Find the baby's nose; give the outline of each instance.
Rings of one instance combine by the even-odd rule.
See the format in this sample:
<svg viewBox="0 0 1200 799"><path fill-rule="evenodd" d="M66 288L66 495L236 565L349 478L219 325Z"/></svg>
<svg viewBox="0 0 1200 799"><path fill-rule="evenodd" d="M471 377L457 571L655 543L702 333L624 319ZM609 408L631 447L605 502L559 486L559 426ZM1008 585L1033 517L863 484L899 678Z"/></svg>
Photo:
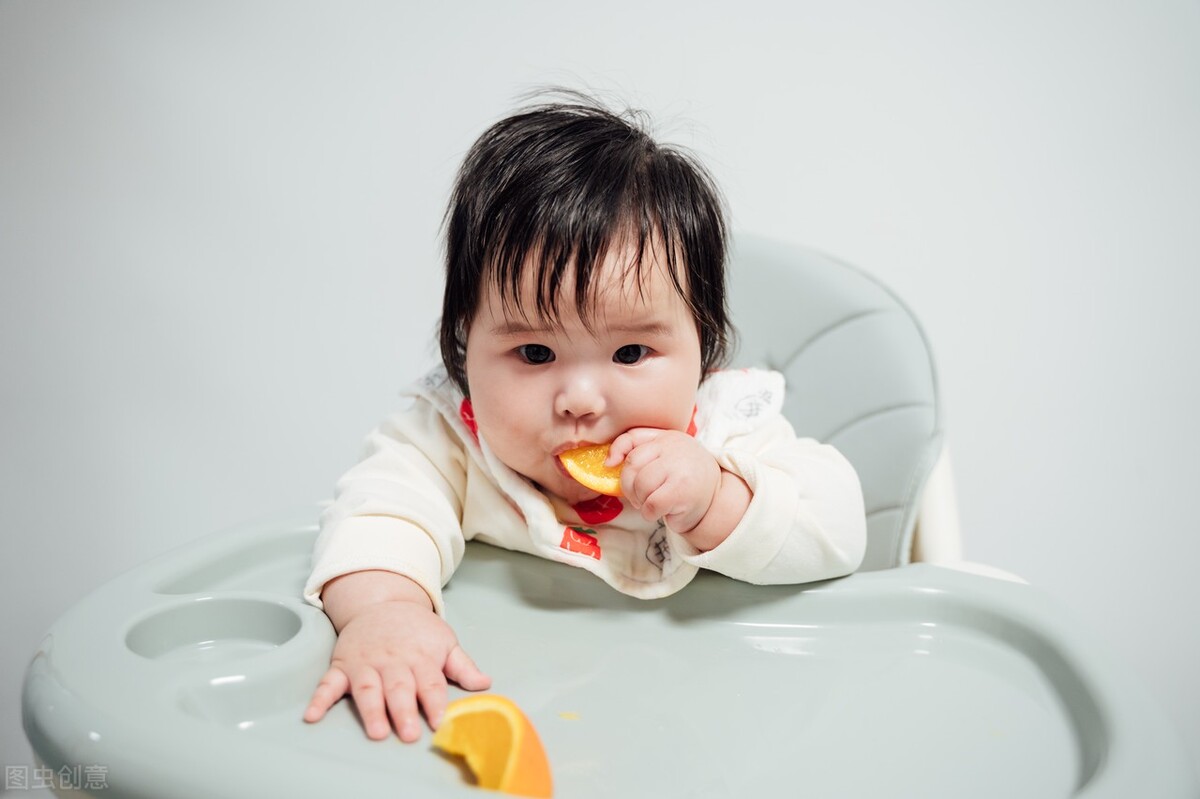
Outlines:
<svg viewBox="0 0 1200 799"><path fill-rule="evenodd" d="M602 414L605 409L605 401L602 387L594 376L586 372L578 372L569 376L560 387L555 398L554 409L557 415L578 418Z"/></svg>

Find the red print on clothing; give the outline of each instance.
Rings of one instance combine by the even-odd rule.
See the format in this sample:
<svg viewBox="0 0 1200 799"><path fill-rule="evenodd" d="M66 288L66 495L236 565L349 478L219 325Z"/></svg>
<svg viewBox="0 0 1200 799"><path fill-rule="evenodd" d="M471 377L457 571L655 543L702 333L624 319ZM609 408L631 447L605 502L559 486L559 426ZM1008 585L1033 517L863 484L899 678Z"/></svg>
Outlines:
<svg viewBox="0 0 1200 799"><path fill-rule="evenodd" d="M697 412L697 406L694 405L692 414L686 431L686 435L694 437L696 434L698 429L695 421L695 417Z"/></svg>
<svg viewBox="0 0 1200 799"><path fill-rule="evenodd" d="M583 522L587 524L602 524L616 518L623 511L623 505L618 498L604 495L584 501L572 506Z"/></svg>
<svg viewBox="0 0 1200 799"><path fill-rule="evenodd" d="M597 538L577 528L565 527L560 547L568 551L587 555L597 560L601 560L601 549Z"/></svg>
<svg viewBox="0 0 1200 799"><path fill-rule="evenodd" d="M460 406L460 417L469 430L477 446L479 442L477 424L474 417L473 407L469 398L464 398Z"/></svg>

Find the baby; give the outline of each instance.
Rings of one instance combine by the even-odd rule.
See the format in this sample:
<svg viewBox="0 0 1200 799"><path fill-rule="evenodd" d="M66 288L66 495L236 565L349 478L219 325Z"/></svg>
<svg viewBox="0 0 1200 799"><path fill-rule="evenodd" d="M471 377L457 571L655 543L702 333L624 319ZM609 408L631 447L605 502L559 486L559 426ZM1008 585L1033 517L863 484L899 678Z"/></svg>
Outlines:
<svg viewBox="0 0 1200 799"><path fill-rule="evenodd" d="M468 657L445 619L441 591L463 557L465 541L478 540L589 570L624 594L658 598L679 591L704 567L750 583L798 583L847 575L859 566L867 543L863 501L855 471L835 449L796 435L780 412L784 388L781 374L756 370L720 371L731 335L725 297L726 221L721 197L705 168L683 152L657 143L626 114L615 114L585 97L525 109L487 129L465 157L447 211L446 280L440 338L443 365L413 387L411 407L392 416L369 436L366 457L340 480L335 502L324 515L305 597L326 612L339 634L330 664L304 716L315 722L346 693L351 693L369 737L418 740L422 715L436 729L447 702L448 680L469 691L489 688L490 678ZM571 479L557 456L572 447L610 442L607 466L621 465L620 498L599 495Z"/></svg>

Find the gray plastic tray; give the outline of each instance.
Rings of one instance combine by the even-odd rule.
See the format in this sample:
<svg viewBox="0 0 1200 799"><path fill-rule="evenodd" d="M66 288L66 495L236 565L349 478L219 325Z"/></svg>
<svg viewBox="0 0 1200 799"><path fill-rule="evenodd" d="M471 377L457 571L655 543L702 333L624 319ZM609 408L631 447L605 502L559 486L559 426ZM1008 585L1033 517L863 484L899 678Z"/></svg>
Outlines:
<svg viewBox="0 0 1200 799"><path fill-rule="evenodd" d="M446 592L447 614L466 648L494 679L493 691L517 700L540 730L560 797L654 796L1193 797L1200 795L1178 737L1140 685L1064 612L1031 587L920 564L807 586L754 587L708 573L668 600L648 602L623 597L583 571L473 543ZM49 767L99 765L106 777L102 797L181 797L478 796L456 764L431 750L428 733L415 745L367 740L347 699L315 726L300 719L312 690L326 666L335 635L323 614L299 599L316 528L305 522L276 521L214 535L152 561L99 588L55 624L29 667L24 690L25 727L37 755Z"/></svg>

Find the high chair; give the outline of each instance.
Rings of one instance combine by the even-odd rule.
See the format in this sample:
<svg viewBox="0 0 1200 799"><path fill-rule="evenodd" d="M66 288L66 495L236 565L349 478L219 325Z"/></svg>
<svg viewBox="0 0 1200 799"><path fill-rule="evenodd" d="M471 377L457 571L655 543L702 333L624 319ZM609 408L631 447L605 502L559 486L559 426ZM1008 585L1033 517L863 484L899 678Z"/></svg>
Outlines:
<svg viewBox="0 0 1200 799"><path fill-rule="evenodd" d="M1199 788L1179 738L1141 684L1064 609L1025 583L932 564L959 560L959 536L932 357L921 328L895 295L859 270L814 252L742 235L732 256L732 304L741 335L739 364L775 367L788 377L787 414L800 433L834 444L854 463L864 485L870 538L863 569L850 577L802 586L751 586L708 572L667 600L643 601L622 596L582 570L474 543L445 591L447 615L466 649L533 721L550 756L558 797L712 797L1197 797ZM161 556L99 588L55 623L28 667L23 699L25 729L36 754L70 797L182 797L479 796L457 764L430 750L428 732L418 744L368 741L348 698L317 725L301 721L306 703L327 665L335 635L324 614L300 600L318 515L314 509L222 532Z"/></svg>

